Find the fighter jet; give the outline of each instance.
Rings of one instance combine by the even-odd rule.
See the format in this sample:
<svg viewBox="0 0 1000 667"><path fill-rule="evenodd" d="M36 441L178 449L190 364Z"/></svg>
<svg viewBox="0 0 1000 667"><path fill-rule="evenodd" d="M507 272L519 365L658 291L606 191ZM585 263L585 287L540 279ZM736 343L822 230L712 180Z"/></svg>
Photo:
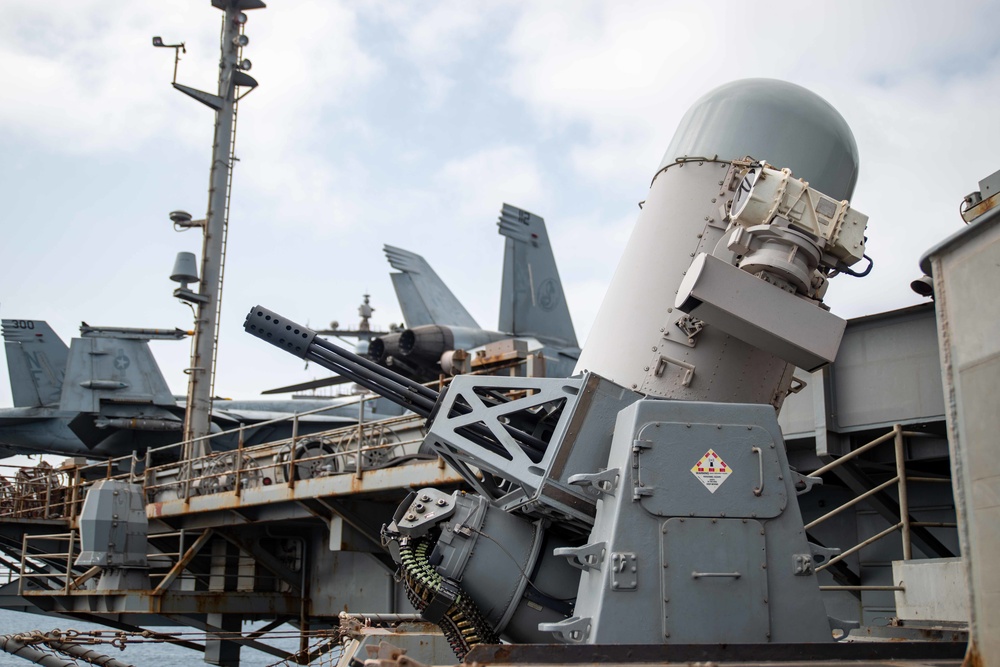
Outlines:
<svg viewBox="0 0 1000 667"><path fill-rule="evenodd" d="M535 355L544 361L544 369L535 370L537 374L552 377L566 377L571 374L580 350L543 218L518 207L503 204L498 223L499 232L505 239L505 247L499 320L497 331L482 328L421 255L386 244L384 251L394 272L390 274L406 325L406 330L372 338L367 349L368 357L417 381L427 381L485 366L492 361Z"/></svg>
<svg viewBox="0 0 1000 667"><path fill-rule="evenodd" d="M4 318L2 326L14 407L0 409L0 458L17 454L50 454L98 459L121 456L181 441L185 411L185 397L172 394L147 344L151 340L183 340L188 331L81 326L81 335L67 346L45 321ZM229 430L331 405L331 401L272 400L238 401L217 399L213 403L213 431ZM358 408L354 402L323 413L300 418L299 433L306 434L357 422ZM291 436L291 424L281 423L245 429L245 446ZM213 449L231 449L237 445L237 436L223 436L212 440Z"/></svg>

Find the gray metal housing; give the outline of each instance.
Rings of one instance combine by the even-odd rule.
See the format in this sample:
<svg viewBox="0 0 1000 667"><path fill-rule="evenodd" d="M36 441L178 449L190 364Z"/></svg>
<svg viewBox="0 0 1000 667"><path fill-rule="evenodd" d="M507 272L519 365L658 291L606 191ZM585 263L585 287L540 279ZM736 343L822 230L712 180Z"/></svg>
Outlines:
<svg viewBox="0 0 1000 667"><path fill-rule="evenodd" d="M997 435L1000 431L1000 412L997 408L1000 391L1000 301L997 297L997 286L1000 282L1000 209L994 208L973 221L970 225L930 251L922 261L933 276L947 420L961 549L967 566L971 597L970 658L972 663L993 664L1000 652L1000 577L994 564L1000 545L1000 460L997 455Z"/></svg>
<svg viewBox="0 0 1000 667"><path fill-rule="evenodd" d="M93 485L84 501L79 521L82 552L75 563L79 566L87 567L120 568L147 567L147 543L148 525L142 487L119 480L100 480Z"/></svg>
<svg viewBox="0 0 1000 667"><path fill-rule="evenodd" d="M755 79L727 84L702 97L685 116L652 183L641 212L574 371L589 370L633 390L659 397L693 400L781 404L791 381L791 368L785 360L708 324L701 327L673 307L676 296L694 258L703 252L736 263L727 247L729 208L739 186L741 172L731 161L750 155L780 168L788 168L830 198L847 199L852 193L858 170L856 142L842 117L820 97L796 85L777 81Z"/></svg>
<svg viewBox="0 0 1000 667"><path fill-rule="evenodd" d="M778 80L761 78L734 81L714 89L695 102L682 119L660 164L658 171L682 157L717 157L731 160L750 155L791 170L821 192L836 199L851 199L858 176L859 158L857 146L848 124L833 106L814 93L798 85Z"/></svg>
<svg viewBox="0 0 1000 667"><path fill-rule="evenodd" d="M831 629L814 573L812 549L806 540L792 479L773 409L765 405L714 404L643 399L623 409L618 418L608 467L620 471L619 483L600 496L594 528L585 546L558 551L583 571L573 619L545 627L563 641L597 644L620 643L746 643L831 641ZM711 451L718 456L716 467L696 472Z"/></svg>

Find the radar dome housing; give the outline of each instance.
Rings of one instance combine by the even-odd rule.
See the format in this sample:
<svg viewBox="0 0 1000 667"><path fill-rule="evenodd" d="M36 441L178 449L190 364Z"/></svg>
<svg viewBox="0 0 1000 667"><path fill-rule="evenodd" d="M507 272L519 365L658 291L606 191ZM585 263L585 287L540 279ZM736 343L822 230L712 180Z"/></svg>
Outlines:
<svg viewBox="0 0 1000 667"><path fill-rule="evenodd" d="M806 180L813 188L835 199L851 199L858 176L859 156L854 136L844 118L822 97L796 84L772 79L744 79L725 84L702 96L684 115L660 165L659 170L682 157L718 157L726 161L749 156L763 160L778 168L789 168L796 177Z"/></svg>

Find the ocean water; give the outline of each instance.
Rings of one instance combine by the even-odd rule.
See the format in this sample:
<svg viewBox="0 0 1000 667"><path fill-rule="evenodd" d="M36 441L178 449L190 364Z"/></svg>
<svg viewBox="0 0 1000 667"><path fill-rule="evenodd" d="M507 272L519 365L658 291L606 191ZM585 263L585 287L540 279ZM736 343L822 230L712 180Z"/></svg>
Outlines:
<svg viewBox="0 0 1000 667"><path fill-rule="evenodd" d="M197 667L205 664L201 652L165 643L150 643L134 644L130 643L123 652L108 644L93 646L94 650L139 667ZM45 632L57 628L64 631L70 629L81 630L110 630L104 626L61 617L17 612L0 609L0 635L39 630ZM278 657L244 646L241 651L240 667L264 667L281 662ZM273 639L263 638L263 642L286 651L298 650L299 643L296 629L287 624L275 629L274 633L287 636ZM200 640L199 634L191 635L186 633L198 633L195 629L180 626L148 627L157 632L178 634L183 633L185 639ZM26 667L34 663L0 651L0 667ZM244 624L243 631L248 632L263 626L264 622ZM325 656L325 665L332 656Z"/></svg>

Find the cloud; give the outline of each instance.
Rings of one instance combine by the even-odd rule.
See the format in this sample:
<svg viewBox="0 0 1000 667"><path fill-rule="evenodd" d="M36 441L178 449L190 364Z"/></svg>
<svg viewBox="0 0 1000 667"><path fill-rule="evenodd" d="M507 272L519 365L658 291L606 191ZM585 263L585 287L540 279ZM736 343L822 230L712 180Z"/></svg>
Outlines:
<svg viewBox="0 0 1000 667"><path fill-rule="evenodd" d="M484 149L472 155L450 160L434 176L439 188L449 190L454 196L450 205L460 217L473 217L497 208L501 202L520 202L516 205L529 209L544 207L546 203L542 174L536 159L531 150L516 145Z"/></svg>

